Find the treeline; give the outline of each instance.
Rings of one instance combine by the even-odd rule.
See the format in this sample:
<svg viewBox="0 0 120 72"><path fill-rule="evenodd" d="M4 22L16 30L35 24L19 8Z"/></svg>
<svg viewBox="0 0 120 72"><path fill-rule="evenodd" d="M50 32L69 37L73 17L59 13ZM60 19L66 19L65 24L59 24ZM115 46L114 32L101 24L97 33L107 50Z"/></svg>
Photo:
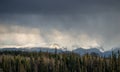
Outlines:
<svg viewBox="0 0 120 72"><path fill-rule="evenodd" d="M14 51L8 51L0 52L0 71L3 72L120 72L120 55L119 50L117 54L112 53L112 55L106 58L107 57L102 57L94 53L90 54L86 54L82 56L81 56L77 54L71 53L73 52L69 53L70 52L66 53L62 53L58 54L56 49L55 53L41 52L30 52Z"/></svg>

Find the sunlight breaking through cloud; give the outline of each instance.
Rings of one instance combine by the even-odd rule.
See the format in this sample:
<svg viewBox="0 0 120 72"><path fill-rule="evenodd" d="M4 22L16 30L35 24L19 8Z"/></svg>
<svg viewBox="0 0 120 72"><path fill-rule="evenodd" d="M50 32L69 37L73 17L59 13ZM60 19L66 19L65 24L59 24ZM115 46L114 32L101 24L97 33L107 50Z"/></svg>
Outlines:
<svg viewBox="0 0 120 72"><path fill-rule="evenodd" d="M90 36L86 34L82 34L73 36L72 34L59 31L55 29L51 30L51 33L50 34L48 33L42 33L41 34L40 29L36 28L32 28L19 26L0 26L3 28L0 28L0 47L18 47L16 48L21 47L49 47L53 44L56 43L58 44L60 48L65 47L69 48L69 50L72 50L72 47L76 45L76 46L86 48L95 47L99 47L100 45L100 41L102 41L98 39L100 38L94 38L88 37ZM42 34L43 34L45 35L43 36Z"/></svg>

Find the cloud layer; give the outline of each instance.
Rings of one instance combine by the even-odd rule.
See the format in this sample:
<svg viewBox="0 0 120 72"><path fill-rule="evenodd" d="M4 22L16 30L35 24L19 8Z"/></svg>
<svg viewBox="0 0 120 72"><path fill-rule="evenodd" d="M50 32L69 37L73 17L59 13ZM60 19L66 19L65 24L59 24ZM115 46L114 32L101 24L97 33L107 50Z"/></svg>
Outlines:
<svg viewBox="0 0 120 72"><path fill-rule="evenodd" d="M59 46L63 48L64 47L70 48L68 49L71 50L75 47L82 47L86 48L93 47L99 47L100 41L100 40L94 38L90 38L87 34L82 34L82 33L76 36L74 36L71 34L59 31L55 29L52 29L51 32L47 33L40 32L40 29L36 28L23 27L19 26L10 26L6 25L8 26L1 25L0 30L0 47L49 47L53 44L55 43L59 45Z"/></svg>
<svg viewBox="0 0 120 72"><path fill-rule="evenodd" d="M0 47L35 47L44 46L43 43L44 45L44 41L40 35L40 31L38 29L34 28L31 29L26 27L16 26L7 26L1 25L0 28Z"/></svg>

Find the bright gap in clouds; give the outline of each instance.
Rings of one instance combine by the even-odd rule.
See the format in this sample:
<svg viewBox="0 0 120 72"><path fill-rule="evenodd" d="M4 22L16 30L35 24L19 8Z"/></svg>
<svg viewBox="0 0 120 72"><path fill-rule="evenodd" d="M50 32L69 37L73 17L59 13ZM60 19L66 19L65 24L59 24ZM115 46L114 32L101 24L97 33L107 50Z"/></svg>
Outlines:
<svg viewBox="0 0 120 72"><path fill-rule="evenodd" d="M39 30L35 28L30 28L18 26L1 26L0 31L1 32L0 35L0 47L18 47L16 48L23 47L35 47L44 46L45 43L43 39L40 35L40 30Z"/></svg>
<svg viewBox="0 0 120 72"><path fill-rule="evenodd" d="M1 24L0 31L0 46L1 48L6 47L10 47L8 48L13 47L19 48L22 47L48 47L52 48L56 46L56 45L53 44L57 44L57 47L60 48L68 48L68 50L73 50L71 49L80 47L84 48L97 47L101 46L101 39L99 38L93 38L88 35L84 33L82 33L78 35L73 35L69 33L62 32L56 29L52 29L49 33L45 33L43 32L38 28L23 27L21 26L16 25L14 26L10 25L12 26L6 25L8 26L2 25Z"/></svg>

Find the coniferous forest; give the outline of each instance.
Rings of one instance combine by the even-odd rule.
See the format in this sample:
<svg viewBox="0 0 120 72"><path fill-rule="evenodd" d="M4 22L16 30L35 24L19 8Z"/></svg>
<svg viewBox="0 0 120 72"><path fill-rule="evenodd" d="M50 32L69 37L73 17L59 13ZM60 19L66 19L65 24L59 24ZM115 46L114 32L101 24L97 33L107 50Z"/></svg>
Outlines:
<svg viewBox="0 0 120 72"><path fill-rule="evenodd" d="M120 72L120 55L119 50L117 54L112 53L112 55L106 58L107 57L102 57L98 55L93 53L94 54L86 54L82 56L81 56L77 54L71 53L73 52L65 53L57 53L57 51L54 52L56 53L40 52L31 52L15 51L4 51L0 52L0 72Z"/></svg>

